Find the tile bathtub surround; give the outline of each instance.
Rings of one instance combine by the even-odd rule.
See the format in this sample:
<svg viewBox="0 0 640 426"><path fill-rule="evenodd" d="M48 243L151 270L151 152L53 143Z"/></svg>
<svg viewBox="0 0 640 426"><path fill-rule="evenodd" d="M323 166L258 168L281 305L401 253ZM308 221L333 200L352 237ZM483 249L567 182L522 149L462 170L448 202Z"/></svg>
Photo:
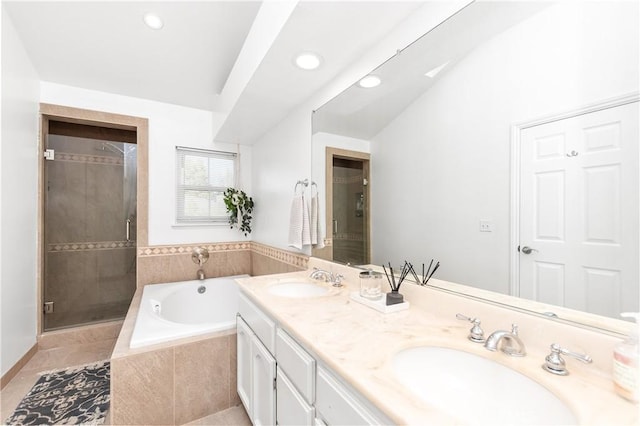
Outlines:
<svg viewBox="0 0 640 426"><path fill-rule="evenodd" d="M259 243L255 242L251 242L251 249L252 253L256 253L295 267L303 270L307 268L309 257L302 254L280 249Z"/></svg>
<svg viewBox="0 0 640 426"><path fill-rule="evenodd" d="M256 276L299 271L304 269L303 268L289 264L255 252L251 252L251 274L249 275Z"/></svg>
<svg viewBox="0 0 640 426"><path fill-rule="evenodd" d="M192 250L201 246L209 251L210 257L203 267L206 277L217 277L243 274L256 275L298 271L306 269L308 260L307 256L253 242L227 242L223 243L211 243L165 246L138 247L138 287L150 284L191 280L196 279L196 274L199 267L191 259Z"/></svg>
<svg viewBox="0 0 640 426"><path fill-rule="evenodd" d="M183 424L226 409L232 406L230 399L231 379L230 363L231 359L231 345L236 343L234 336L224 336L178 346L174 348L175 424Z"/></svg>
<svg viewBox="0 0 640 426"><path fill-rule="evenodd" d="M410 285L403 292L412 305L409 310L385 315L349 300L349 292L357 290L357 270L311 258L308 264L344 274L346 287L333 296L291 300L270 294L267 289L272 284L293 279L308 279L308 271L240 279L240 285L256 303L264 308L298 340L398 424L450 424L456 421L451 415L438 410L414 395L397 381L392 370L393 355L402 349L418 346L443 346L479 355L520 372L550 390L566 403L576 415L580 424L638 424L638 407L617 396L613 391L611 380L611 349L618 339L606 334L536 317L528 314L426 287ZM509 329L511 322L517 322L529 355L522 358L509 357L499 352L490 352L466 339L471 324L454 319L457 312L480 317L487 335L497 329ZM551 375L541 368L550 345L554 340L572 350L590 353L595 363L586 365L567 357L566 362L571 375L564 377Z"/></svg>
<svg viewBox="0 0 640 426"><path fill-rule="evenodd" d="M187 281L197 279L197 273L199 266L192 261L190 252L190 253L154 256L144 256L138 258L138 288L147 284L165 283L180 281ZM211 278L244 274L251 274L251 253L247 250L242 251L232 251L210 252L209 261L203 265L206 278Z"/></svg>
<svg viewBox="0 0 640 426"><path fill-rule="evenodd" d="M138 247L138 288L132 300L112 355L112 398L111 416L113 424L181 424L193 421L240 404L236 389L236 340L235 329L204 335L191 337L141 348L130 349L129 344L135 323L142 293L142 287L147 284L189 280L195 279L198 267L191 259L191 253L194 247L206 247L211 255L204 267L207 278L245 274L269 274L288 271L298 271L306 266L309 257L252 242L231 242L210 244L143 247ZM159 402L151 408L147 405L149 395Z"/></svg>
<svg viewBox="0 0 640 426"><path fill-rule="evenodd" d="M184 424L236 405L240 402L236 392L236 347L235 328L219 332L185 338L134 349L128 348L135 323L143 289L139 288L135 294L114 348L111 359L112 367L112 397L111 416L113 424ZM148 405L150 395L159 402Z"/></svg>
<svg viewBox="0 0 640 426"><path fill-rule="evenodd" d="M183 424L215 413L237 405L235 353L232 349L236 342L235 334L219 335L211 337L202 337L198 340L178 344L172 342L173 346L161 345L126 356L112 357L112 397L111 414L113 424Z"/></svg>

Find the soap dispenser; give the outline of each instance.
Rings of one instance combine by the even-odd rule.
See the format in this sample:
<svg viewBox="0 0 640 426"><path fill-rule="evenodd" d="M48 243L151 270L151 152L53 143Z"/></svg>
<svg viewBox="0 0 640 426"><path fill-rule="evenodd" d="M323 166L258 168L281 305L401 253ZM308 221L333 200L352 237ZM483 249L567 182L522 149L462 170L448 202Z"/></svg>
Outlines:
<svg viewBox="0 0 640 426"><path fill-rule="evenodd" d="M619 343L614 347L613 370L613 375L614 387L617 394L633 402L637 403L639 399L638 385L639 379L638 361L639 355L638 328L640 313L621 313L621 316L627 318L634 318L636 322L636 328L623 342Z"/></svg>

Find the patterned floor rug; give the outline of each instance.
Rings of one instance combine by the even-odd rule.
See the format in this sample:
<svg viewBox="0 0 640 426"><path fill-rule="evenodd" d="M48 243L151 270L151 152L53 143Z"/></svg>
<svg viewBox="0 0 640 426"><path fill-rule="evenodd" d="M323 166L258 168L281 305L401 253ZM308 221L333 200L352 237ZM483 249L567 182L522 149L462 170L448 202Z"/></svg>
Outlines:
<svg viewBox="0 0 640 426"><path fill-rule="evenodd" d="M37 425L72 424L95 425L103 424L109 407L110 395L110 364L107 360L92 364L58 371L44 373L20 403L12 415L6 420L6 424L13 425Z"/></svg>

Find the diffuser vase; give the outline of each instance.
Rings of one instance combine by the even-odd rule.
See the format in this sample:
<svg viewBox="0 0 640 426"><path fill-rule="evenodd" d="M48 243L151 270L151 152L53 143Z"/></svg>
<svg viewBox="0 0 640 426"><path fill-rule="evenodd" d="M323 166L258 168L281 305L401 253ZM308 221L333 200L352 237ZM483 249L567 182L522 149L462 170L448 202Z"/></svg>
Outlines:
<svg viewBox="0 0 640 426"><path fill-rule="evenodd" d="M398 292L398 290L394 290L390 291L392 292L386 293L386 305L388 306L403 303L404 301L403 295Z"/></svg>

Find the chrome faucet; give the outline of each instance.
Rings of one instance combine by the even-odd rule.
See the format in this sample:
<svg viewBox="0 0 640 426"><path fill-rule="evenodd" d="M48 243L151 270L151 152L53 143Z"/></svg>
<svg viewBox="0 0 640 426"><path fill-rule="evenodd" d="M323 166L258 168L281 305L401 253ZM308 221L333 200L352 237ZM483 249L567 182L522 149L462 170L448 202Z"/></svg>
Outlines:
<svg viewBox="0 0 640 426"><path fill-rule="evenodd" d="M198 269L197 274L197 279L200 280L204 280L205 278L205 273L203 269Z"/></svg>
<svg viewBox="0 0 640 426"><path fill-rule="evenodd" d="M341 281L345 277L339 274L335 275L328 271L319 269L316 267L314 267L312 273L310 274L310 278L315 279L319 279L323 277L325 282L330 282L335 287L340 287L343 285Z"/></svg>
<svg viewBox="0 0 640 426"><path fill-rule="evenodd" d="M526 355L526 350L524 344L518 335L518 327L516 324L512 324L512 328L511 332L504 330L498 330L492 333L486 340L484 347L491 351L497 351L499 349L504 353L510 356L522 357Z"/></svg>

